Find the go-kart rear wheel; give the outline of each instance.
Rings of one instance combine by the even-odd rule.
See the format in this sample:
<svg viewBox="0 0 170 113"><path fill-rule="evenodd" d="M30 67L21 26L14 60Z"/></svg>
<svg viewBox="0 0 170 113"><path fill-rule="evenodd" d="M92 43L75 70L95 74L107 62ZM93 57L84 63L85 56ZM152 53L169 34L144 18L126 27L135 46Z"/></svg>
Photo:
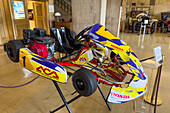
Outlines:
<svg viewBox="0 0 170 113"><path fill-rule="evenodd" d="M86 97L91 95L96 91L97 87L97 81L94 75L91 71L84 68L77 70L73 75L72 79L73 85L75 89L81 96L85 96Z"/></svg>
<svg viewBox="0 0 170 113"><path fill-rule="evenodd" d="M9 41L6 45L6 51L9 58L14 62L19 62L19 50L20 48L24 48L25 47L24 43L20 40L13 40Z"/></svg>

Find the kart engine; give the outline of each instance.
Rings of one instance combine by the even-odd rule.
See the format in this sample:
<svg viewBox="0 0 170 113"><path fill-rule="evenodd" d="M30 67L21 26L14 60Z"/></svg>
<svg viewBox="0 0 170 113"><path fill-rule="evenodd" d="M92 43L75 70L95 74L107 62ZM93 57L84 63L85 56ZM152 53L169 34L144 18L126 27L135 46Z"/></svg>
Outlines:
<svg viewBox="0 0 170 113"><path fill-rule="evenodd" d="M55 50L55 39L50 37L51 36L46 35L46 31L44 29L38 28L34 28L34 30L28 29L24 29L23 31L24 43L28 45L28 47L32 52L36 53L36 54L48 59L53 58L53 57Z"/></svg>

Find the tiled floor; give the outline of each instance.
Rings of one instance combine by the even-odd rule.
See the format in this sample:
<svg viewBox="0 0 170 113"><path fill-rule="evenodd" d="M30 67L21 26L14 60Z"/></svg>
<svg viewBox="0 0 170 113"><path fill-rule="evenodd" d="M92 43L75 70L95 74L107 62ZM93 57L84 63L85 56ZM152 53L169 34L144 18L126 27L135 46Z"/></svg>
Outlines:
<svg viewBox="0 0 170 113"><path fill-rule="evenodd" d="M50 110L52 110L58 106L63 104L63 103L52 82L50 80L40 77L30 84L23 87L10 89L4 89L0 88L0 113L49 113ZM170 81L169 83L170 78L169 73L170 75L170 64L169 66L170 60L170 34L163 34L157 33L152 35L148 34L145 37L143 44L141 42L142 36L135 34L126 33L119 36L132 47L139 59L147 58L148 57L153 56L153 48L161 45L162 49L162 53L166 55L164 59L163 69L160 87L159 96L163 101L162 105L157 107L157 113L169 113L170 109L169 104L170 106ZM88 97L82 97L74 102L70 104L70 108L72 109L73 113L135 113L134 109L135 101L131 101L123 104L110 104L112 111L109 111L102 98L98 90L92 96ZM25 76L23 70L18 63L14 63L8 59L7 55L3 51L2 47L0 47L0 86L8 86L19 85L27 82L31 80L38 75L32 74L27 77ZM70 99L75 96L70 95L74 90L71 79L69 79L67 84L59 84L59 85L68 101ZM154 81L154 76L156 71L155 68L151 77L151 69L149 75L148 73L149 79L149 83L151 87ZM105 95L109 92L109 87L102 84L100 85ZM147 104L143 104L146 105L145 113L151 113L153 108L153 107ZM66 113L68 109L64 108L57 112L60 113ZM141 101L140 99L135 100L139 105ZM137 110L140 110L140 107L138 105ZM147 72L148 67L145 67Z"/></svg>

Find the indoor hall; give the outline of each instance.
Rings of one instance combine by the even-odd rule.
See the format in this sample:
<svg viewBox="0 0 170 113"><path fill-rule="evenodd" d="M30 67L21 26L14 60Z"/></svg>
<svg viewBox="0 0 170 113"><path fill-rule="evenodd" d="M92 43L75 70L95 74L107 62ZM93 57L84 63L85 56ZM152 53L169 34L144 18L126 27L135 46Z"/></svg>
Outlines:
<svg viewBox="0 0 170 113"><path fill-rule="evenodd" d="M75 100L68 105L73 113L136 113L140 112L147 113L169 113L170 109L169 106L170 96L168 95L170 82L169 73L170 35L169 31L170 3L168 0L143 0L145 1L136 0L79 0L0 0L0 55L0 113L48 113L53 111L64 103L56 87L57 87L52 80L57 81L58 85L62 92L67 102L77 96ZM135 78L135 70L140 71L140 64L135 62L137 59L141 60L158 55L153 49L157 47L161 47L161 62L158 62L162 67L160 79L159 83L155 83L156 78L160 76L157 73L158 67L154 67L156 63L154 58L141 63L143 67L141 77ZM154 84L159 85L157 104L162 104L156 107L156 112L154 105L151 105L144 101L152 100L145 97L150 97L153 92ZM136 92L138 96L133 96L132 92L136 89L128 90L128 89L134 81L143 80L142 76L147 77L148 81L132 87L144 86ZM33 59L41 59L45 63L41 65L28 62L30 56L37 57ZM83 40L78 39L78 34L87 27L89 34L80 36ZM137 68L133 68L132 64L128 64L127 58L137 64ZM64 107L55 113L66 113L69 111ZM118 66L122 66L126 70L133 74L126 75L124 71ZM98 88L100 87L107 100L104 100ZM118 90L110 90L115 86L121 89L119 93L116 93ZM80 69L83 73L75 74L77 69ZM113 73L113 77L108 79L107 77L111 76L108 69ZM31 70L30 63L36 70ZM107 102L112 110L108 110ZM89 63L95 64L96 66L90 65ZM53 66L56 69L50 70ZM86 68L87 70L81 70L83 68ZM83 88L87 88L85 92ZM154 93L156 96L156 88ZM79 99L78 95L82 95ZM110 63L113 66L109 67ZM90 81L90 84L85 83ZM108 99L113 97L113 100ZM40 66L38 69L36 66ZM27 56L22 56L23 54ZM85 54L88 56L83 56ZM71 68L71 66L76 66Z"/></svg>
<svg viewBox="0 0 170 113"><path fill-rule="evenodd" d="M1 89L0 99L1 105L0 110L4 113L46 113L63 104L63 103L52 81L47 79L40 76L34 81L30 84L19 88L7 89ZM169 88L170 83L169 80L170 79L168 75L170 74L169 69L170 68L168 64L169 60L170 49L169 45L170 43L169 34L163 34L157 33L153 35L149 34L145 36L144 42L143 44L141 42L142 37L135 34L125 33L121 33L120 38L126 42L132 47L139 59L142 59L150 57L154 55L153 48L161 45L162 49L162 54L165 55L160 84L159 92L159 96L163 101L162 105L157 107L157 113L162 113L160 112L168 113L170 109L169 104L170 97L168 96ZM109 111L101 95L98 90L90 97L81 97L74 102L70 104L70 108L71 108L73 113L102 113L106 112L109 113L113 112L118 113L135 113L134 108L134 104L135 100L126 103L120 104L110 104L112 111ZM10 61L5 52L2 52L0 55L1 69L0 67L1 77L1 85L9 86L13 86L22 84L27 82L38 76L35 74L30 74L28 77L21 67L16 63ZM72 96L71 93L73 93L74 89L72 85L72 80L68 80L68 84L64 84L58 83L66 99L68 100L74 97L76 94ZM103 84L100 84L101 88L106 96L110 87ZM144 113L149 113L153 112L153 107L145 103L147 107ZM152 80L148 80L153 84L154 82L154 78L156 73L156 69L153 70ZM68 109L64 108L57 112L60 113L66 113ZM145 67L147 72L148 67ZM136 101L141 101L141 98ZM148 74L148 77L152 76ZM3 51L2 49L1 47L1 51ZM143 46L141 49L142 44ZM140 108L137 109L140 110Z"/></svg>

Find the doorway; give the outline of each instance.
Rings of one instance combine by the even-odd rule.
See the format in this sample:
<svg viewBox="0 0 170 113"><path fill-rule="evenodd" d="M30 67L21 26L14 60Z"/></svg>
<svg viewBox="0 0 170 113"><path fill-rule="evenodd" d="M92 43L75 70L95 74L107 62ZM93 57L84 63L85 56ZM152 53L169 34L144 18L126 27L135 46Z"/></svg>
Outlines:
<svg viewBox="0 0 170 113"><path fill-rule="evenodd" d="M48 6L46 1L42 2L44 1L29 1L28 4L28 13L29 21L30 29L39 28L46 29L47 33L48 35L49 33L48 18L46 8L47 10L47 6Z"/></svg>

